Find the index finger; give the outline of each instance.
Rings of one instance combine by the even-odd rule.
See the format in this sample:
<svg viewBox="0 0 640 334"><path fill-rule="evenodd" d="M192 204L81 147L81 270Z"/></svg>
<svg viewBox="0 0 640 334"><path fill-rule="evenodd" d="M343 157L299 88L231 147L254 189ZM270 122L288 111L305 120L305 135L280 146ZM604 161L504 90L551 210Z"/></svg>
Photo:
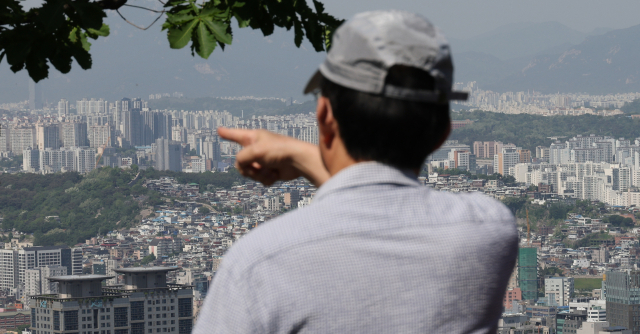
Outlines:
<svg viewBox="0 0 640 334"><path fill-rule="evenodd" d="M245 146L249 145L256 140L255 139L256 135L255 130L239 129L234 129L219 127L218 132L219 136L225 139L230 140L236 142L241 145Z"/></svg>

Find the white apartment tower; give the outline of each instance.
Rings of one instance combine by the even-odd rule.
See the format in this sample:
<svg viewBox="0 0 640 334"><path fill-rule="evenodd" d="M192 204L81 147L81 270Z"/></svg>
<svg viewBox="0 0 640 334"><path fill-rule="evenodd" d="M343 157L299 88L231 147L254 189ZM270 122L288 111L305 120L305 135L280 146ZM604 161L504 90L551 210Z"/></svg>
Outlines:
<svg viewBox="0 0 640 334"><path fill-rule="evenodd" d="M16 269L18 266L18 251L10 249L0 249L0 289L9 289L14 288L18 286L19 279L18 272Z"/></svg>
<svg viewBox="0 0 640 334"><path fill-rule="evenodd" d="M69 115L69 102L65 99L61 99L58 103L57 112L58 110L58 116L65 116Z"/></svg>
<svg viewBox="0 0 640 334"><path fill-rule="evenodd" d="M47 266L30 269L25 270L25 293L27 296L31 296L43 294L51 294L58 293L58 283L54 281L50 281L49 278L67 275L67 267L58 265L51 265Z"/></svg>
<svg viewBox="0 0 640 334"><path fill-rule="evenodd" d="M574 291L574 277L551 277L549 278L545 278L545 297L549 298L555 301L558 306L568 306Z"/></svg>

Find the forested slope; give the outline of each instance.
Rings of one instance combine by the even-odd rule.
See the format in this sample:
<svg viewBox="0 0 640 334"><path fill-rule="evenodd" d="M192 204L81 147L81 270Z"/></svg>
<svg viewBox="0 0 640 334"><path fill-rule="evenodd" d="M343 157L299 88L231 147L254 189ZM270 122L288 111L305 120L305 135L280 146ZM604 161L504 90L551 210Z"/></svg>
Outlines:
<svg viewBox="0 0 640 334"><path fill-rule="evenodd" d="M241 181L242 177L233 170L229 173L214 173L188 174L150 170L141 172L140 178L129 186L137 171L105 167L98 169L84 176L72 172L43 175L26 173L12 174L0 174L0 217L2 217L2 228L6 230L14 228L19 231L34 234L36 245L75 244L95 235L116 229L130 226L139 221L141 208L162 203L159 194L141 186L145 179L163 176L173 176L182 182L195 182L204 186L211 184L227 188L237 181ZM60 220L53 218L45 218L51 216L58 216Z"/></svg>
<svg viewBox="0 0 640 334"><path fill-rule="evenodd" d="M623 137L632 140L640 136L640 120L624 116L617 116L605 117L589 115L577 116L541 116L525 114L508 114L479 111L453 113L452 118L457 119L467 119L474 120L473 124L454 130L449 138L472 146L474 141L500 141L506 143L512 143L535 152L535 146L549 146L553 141L547 137L567 136L567 139L576 135L586 135L593 134L618 138Z"/></svg>

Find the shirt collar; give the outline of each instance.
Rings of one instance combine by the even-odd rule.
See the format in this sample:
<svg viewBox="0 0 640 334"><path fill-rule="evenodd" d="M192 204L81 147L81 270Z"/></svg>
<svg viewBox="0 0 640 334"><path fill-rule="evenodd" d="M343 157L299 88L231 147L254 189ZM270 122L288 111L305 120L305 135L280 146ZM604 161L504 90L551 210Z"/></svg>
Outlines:
<svg viewBox="0 0 640 334"><path fill-rule="evenodd" d="M400 169L384 164L377 162L361 162L348 167L340 171L324 183L317 191L314 200L318 200L331 193L345 189L367 185L382 184L396 184L402 186L419 186L416 176L413 172L407 169Z"/></svg>

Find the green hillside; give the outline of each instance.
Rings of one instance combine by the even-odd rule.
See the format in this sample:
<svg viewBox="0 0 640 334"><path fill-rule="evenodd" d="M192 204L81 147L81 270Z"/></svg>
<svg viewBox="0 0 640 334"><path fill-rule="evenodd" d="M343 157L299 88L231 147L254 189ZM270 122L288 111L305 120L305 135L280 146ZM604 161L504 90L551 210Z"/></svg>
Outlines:
<svg viewBox="0 0 640 334"><path fill-rule="evenodd" d="M454 113L452 115L454 119L466 119L475 120L473 124L453 131L449 139L453 139L472 146L474 141L500 141L506 143L513 143L526 149L530 149L535 154L535 146L549 146L553 141L547 137L565 136L569 139L576 135L586 135L593 134L618 138L623 137L632 140L640 136L640 120L622 116L603 117L590 115L576 116L553 116L549 117L525 114L508 114L479 111Z"/></svg>
<svg viewBox="0 0 640 334"><path fill-rule="evenodd" d="M205 186L209 184L226 188L243 179L234 169L229 173L212 173L190 174L150 170L141 172L140 178L133 184L129 185L137 170L125 170L105 167L93 171L85 176L70 172L45 175L24 173L14 174L0 174L0 214L3 230L15 229L21 232L34 234L36 245L75 244L100 233L104 233L112 230L130 226L141 219L140 213L142 209L161 203L160 195L141 186L145 179L171 175L181 182L194 182Z"/></svg>

